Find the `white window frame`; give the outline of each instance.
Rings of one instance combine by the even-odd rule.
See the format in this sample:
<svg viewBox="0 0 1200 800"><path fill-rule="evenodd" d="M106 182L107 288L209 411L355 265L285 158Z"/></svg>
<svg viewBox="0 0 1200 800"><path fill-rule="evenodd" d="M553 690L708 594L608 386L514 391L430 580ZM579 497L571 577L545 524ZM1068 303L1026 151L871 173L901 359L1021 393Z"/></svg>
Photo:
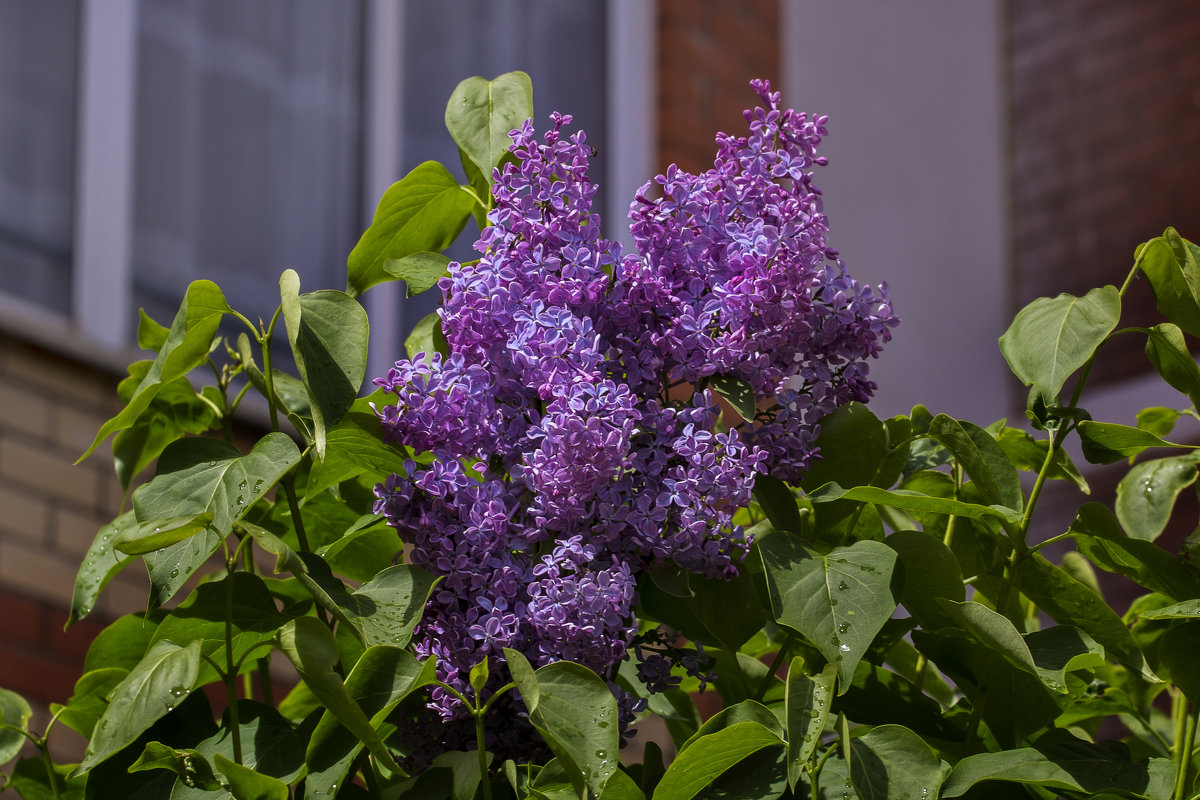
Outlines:
<svg viewBox="0 0 1200 800"><path fill-rule="evenodd" d="M132 254L136 144L137 24L140 0L80 0L80 49L77 109L72 284L69 318L20 299L0 293L0 318L46 347L111 365L123 363L134 347L129 334L133 311ZM657 3L652 0L611 0L605 6L606 22L608 178L610 189L606 217L614 222L625 219L634 190L652 176L655 147L654 60ZM403 130L403 0L366 0L364 9L366 37L361 215L363 228L372 220L376 202L399 175ZM372 319L370 374L383 374L397 354L393 352L404 324L402 295L397 284L377 286L363 299ZM614 237L628 245L628 230ZM614 233L626 226L612 225Z"/></svg>

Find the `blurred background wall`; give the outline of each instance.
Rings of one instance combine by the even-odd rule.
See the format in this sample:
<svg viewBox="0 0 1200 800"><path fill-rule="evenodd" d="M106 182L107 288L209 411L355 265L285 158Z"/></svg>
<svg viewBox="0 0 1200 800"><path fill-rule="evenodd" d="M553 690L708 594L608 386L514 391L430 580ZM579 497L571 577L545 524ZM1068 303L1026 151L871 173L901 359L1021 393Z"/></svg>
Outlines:
<svg viewBox="0 0 1200 800"><path fill-rule="evenodd" d="M190 280L210 277L253 313L270 314L280 271L295 267L306 289L343 286L345 259L385 188L425 158L457 163L441 122L445 100L462 77L523 69L532 75L539 120L554 109L572 113L599 151L594 174L611 231L636 187L672 162L694 171L711 164L715 130L741 130L751 77L768 77L798 109L830 115L829 166L818 170L836 246L860 281L888 281L903 326L873 373L881 384L877 413L897 413L937 396L948 413L979 420L1022 417L1023 391L1008 377L995 342L1014 311L1033 297L1124 280L1135 245L1173 224L1193 239L1200 233L1200 6L1181 0L975 0L573 0L457 0L435 4L392 0L0 0L0 684L48 702L68 698L88 641L106 620L144 605L144 578L129 569L107 591L91 620L62 633L76 564L97 531L121 506L120 491L104 454L70 466L116 406L115 386L132 358L138 307L166 323ZM1181 401L1147 395L1144 358L1135 343L1102 364L1094 409L1125 422L1140 405ZM382 286L365 296L373 322L372 372L382 373L427 305ZM1143 286L1133 295L1143 311L1153 304Z"/></svg>

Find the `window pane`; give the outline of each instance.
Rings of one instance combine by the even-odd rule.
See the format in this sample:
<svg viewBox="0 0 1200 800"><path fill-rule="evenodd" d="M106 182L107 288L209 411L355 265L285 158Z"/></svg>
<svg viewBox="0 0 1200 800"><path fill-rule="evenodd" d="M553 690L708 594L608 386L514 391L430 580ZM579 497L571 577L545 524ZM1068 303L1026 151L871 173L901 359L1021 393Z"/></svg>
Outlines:
<svg viewBox="0 0 1200 800"><path fill-rule="evenodd" d="M278 304L278 275L288 267L300 272L303 289L345 288L345 258L359 235L360 66L361 12L359 3L306 0L143 0L140 16L133 300L160 321L168 324L188 283L203 277L218 282L235 308L267 319Z"/></svg>
<svg viewBox="0 0 1200 800"><path fill-rule="evenodd" d="M69 310L76 95L78 3L65 0L53 2L0 2L0 290L66 314Z"/></svg>

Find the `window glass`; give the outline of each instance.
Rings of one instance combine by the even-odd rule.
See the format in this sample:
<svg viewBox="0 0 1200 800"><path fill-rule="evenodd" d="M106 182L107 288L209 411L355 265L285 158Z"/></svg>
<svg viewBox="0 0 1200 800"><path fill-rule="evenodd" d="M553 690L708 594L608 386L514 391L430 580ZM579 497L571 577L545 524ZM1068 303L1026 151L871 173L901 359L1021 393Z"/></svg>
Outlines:
<svg viewBox="0 0 1200 800"><path fill-rule="evenodd" d="M73 207L77 62L76 51L79 5L69 0L50 2L0 2L0 290L65 314L69 312Z"/></svg>
<svg viewBox="0 0 1200 800"><path fill-rule="evenodd" d="M268 319L278 304L278 275L287 267L299 271L303 290L345 287L345 260L360 231L360 164L361 4L308 0L143 0L139 16L133 302L167 325L188 283L202 277L218 282L235 308Z"/></svg>

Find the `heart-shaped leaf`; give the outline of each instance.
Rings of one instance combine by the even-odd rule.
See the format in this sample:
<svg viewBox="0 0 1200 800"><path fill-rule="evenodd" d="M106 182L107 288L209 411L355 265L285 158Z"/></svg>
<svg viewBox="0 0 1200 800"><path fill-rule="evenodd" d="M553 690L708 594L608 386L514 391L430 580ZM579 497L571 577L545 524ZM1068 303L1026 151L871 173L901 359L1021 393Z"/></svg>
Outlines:
<svg viewBox="0 0 1200 800"><path fill-rule="evenodd" d="M507 154L511 143L509 131L516 129L533 116L532 83L525 72L515 71L501 75L490 81L478 76L461 81L449 99L445 114L446 128L464 153L477 168L490 187L493 170Z"/></svg>
<svg viewBox="0 0 1200 800"><path fill-rule="evenodd" d="M1120 295L1115 287L1105 286L1091 290L1081 298L1063 293L1054 298L1039 298L1020 311L998 343L1011 369L1026 385L1030 385L1051 404L1056 400L1066 380L1087 362L1116 326L1120 316Z"/></svg>
<svg viewBox="0 0 1200 800"><path fill-rule="evenodd" d="M859 662L878 631L891 616L897 605L891 593L890 585L896 557L895 551L880 542L865 540L823 554L809 548L795 536L773 535L759 543L772 605L777 621L801 633L811 641L830 662L837 664L840 691L845 691Z"/></svg>
<svg viewBox="0 0 1200 800"><path fill-rule="evenodd" d="M477 202L473 192L463 188L442 164L427 160L385 192L378 205L372 222L349 255L347 293L357 296L378 283L392 279L386 267L389 261L420 252L441 252L458 237Z"/></svg>

